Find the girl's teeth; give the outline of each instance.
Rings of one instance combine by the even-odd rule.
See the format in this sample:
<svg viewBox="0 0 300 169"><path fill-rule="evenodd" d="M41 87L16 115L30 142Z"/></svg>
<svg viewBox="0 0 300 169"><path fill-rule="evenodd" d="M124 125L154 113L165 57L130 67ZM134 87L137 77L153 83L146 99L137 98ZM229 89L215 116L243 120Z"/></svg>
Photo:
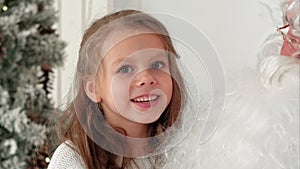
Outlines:
<svg viewBox="0 0 300 169"><path fill-rule="evenodd" d="M155 100L158 96L151 96L147 97L143 97L134 99L135 102L142 102L151 101Z"/></svg>

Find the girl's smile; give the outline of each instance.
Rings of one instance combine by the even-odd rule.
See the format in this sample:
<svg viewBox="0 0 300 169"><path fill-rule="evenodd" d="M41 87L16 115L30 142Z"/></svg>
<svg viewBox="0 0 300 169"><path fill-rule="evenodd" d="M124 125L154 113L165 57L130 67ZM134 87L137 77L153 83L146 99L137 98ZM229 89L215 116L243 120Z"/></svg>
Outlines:
<svg viewBox="0 0 300 169"><path fill-rule="evenodd" d="M133 99L130 99L131 103L132 101L134 105L132 105L139 108L137 109L141 108L141 110L146 110L153 106L157 105L157 104L160 100L160 95L152 94L144 94L146 95L142 95L137 97Z"/></svg>

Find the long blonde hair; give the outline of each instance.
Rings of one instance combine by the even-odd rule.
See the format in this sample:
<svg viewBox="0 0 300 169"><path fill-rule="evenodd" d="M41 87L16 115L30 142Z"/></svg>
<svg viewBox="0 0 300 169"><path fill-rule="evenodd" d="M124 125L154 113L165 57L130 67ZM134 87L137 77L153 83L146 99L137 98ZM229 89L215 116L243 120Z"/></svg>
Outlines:
<svg viewBox="0 0 300 169"><path fill-rule="evenodd" d="M71 141L73 145L72 148L80 154L87 168L91 169L98 168L126 168L130 167L133 158L122 157L122 165L118 164L117 159L120 156L107 151L101 147L94 143L93 139L101 138L105 144L109 144L118 148L123 149L125 148L114 138L110 138L110 130L104 125L105 121L98 118L100 108L98 104L90 100L84 90L83 85L84 77L94 71L99 64L93 64L101 57L99 51L105 40L107 34L120 26L141 26L153 30L164 42L166 50L178 57L168 33L166 29L159 21L148 15L136 10L125 10L107 15L95 21L86 31L83 37L80 48L75 77L75 85L74 90L77 92L75 97L64 112L57 126L59 138L62 142ZM156 122L149 124L150 131L149 136L154 136L163 132L173 124L179 116L185 101L185 89L184 84L176 63L176 58L172 56L169 56L170 70L172 76L173 90L171 101L161 116ZM98 131L97 133L87 134L86 131ZM110 23L117 20L114 24ZM96 120L98 124L94 124ZM97 129L101 127L101 131Z"/></svg>

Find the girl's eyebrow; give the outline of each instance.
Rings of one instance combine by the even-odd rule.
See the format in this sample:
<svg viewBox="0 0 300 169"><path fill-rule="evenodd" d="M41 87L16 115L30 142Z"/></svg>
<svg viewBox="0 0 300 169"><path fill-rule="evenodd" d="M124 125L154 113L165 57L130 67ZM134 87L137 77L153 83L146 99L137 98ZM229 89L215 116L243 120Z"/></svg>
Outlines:
<svg viewBox="0 0 300 169"><path fill-rule="evenodd" d="M167 58L168 57L168 53L166 52L159 52L161 53L157 53L151 57L154 59L163 58Z"/></svg>
<svg viewBox="0 0 300 169"><path fill-rule="evenodd" d="M113 65L118 65L125 59L127 58L125 57L126 58L120 57L119 57L113 61L112 64Z"/></svg>
<svg viewBox="0 0 300 169"><path fill-rule="evenodd" d="M158 52L160 53L156 53L151 56L152 60L154 60L160 58L164 58L168 56L167 52ZM111 66L112 64L113 66L116 65L120 65L120 63L121 63L127 58L129 57L119 57L117 58L113 61L112 62Z"/></svg>

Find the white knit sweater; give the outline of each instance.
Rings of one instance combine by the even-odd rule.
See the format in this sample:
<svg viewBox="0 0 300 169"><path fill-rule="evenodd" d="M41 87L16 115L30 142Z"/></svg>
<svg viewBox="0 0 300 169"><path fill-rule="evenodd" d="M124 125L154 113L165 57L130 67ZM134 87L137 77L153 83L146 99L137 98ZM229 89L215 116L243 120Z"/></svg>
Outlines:
<svg viewBox="0 0 300 169"><path fill-rule="evenodd" d="M74 150L71 148L65 143L59 145L57 149L55 151L48 166L48 169L86 169L84 162L80 155ZM151 158L145 158L135 159L135 165L132 165L131 168L137 168L136 165L141 167L146 169L150 169L154 167L158 168L162 168L164 164L162 158L162 161L159 160L155 162L153 161L154 159L150 157ZM71 143L67 143L71 145L73 144Z"/></svg>
<svg viewBox="0 0 300 169"><path fill-rule="evenodd" d="M48 169L86 169L86 168L82 159L78 153L67 145L68 144L63 143L57 148L52 157L49 166L48 164Z"/></svg>

